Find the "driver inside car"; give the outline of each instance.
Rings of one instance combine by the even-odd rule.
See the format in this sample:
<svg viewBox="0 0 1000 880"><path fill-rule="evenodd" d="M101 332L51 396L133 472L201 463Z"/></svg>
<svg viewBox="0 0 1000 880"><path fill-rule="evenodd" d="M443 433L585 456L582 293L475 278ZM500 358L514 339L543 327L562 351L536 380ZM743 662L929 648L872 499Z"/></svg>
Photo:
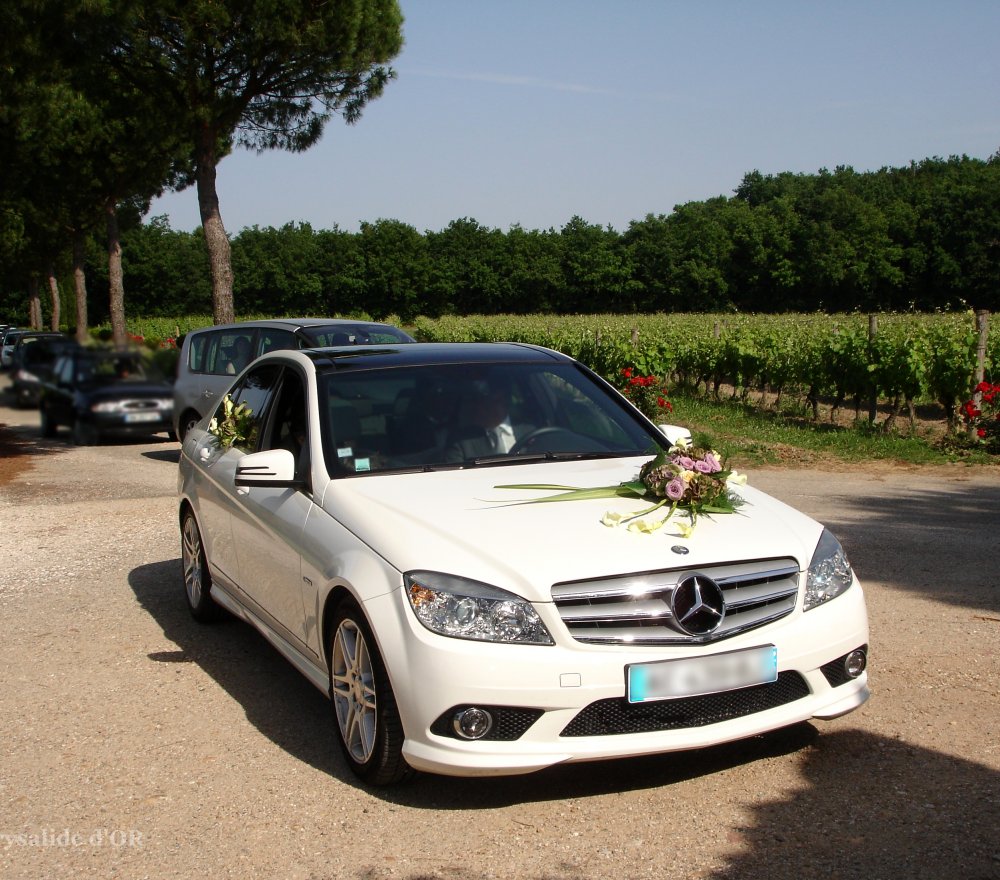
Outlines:
<svg viewBox="0 0 1000 880"><path fill-rule="evenodd" d="M501 374L493 372L484 379L474 381L462 397L457 428L452 434L446 453L447 460L455 461L507 454L515 447L517 441L533 431L536 426L517 422L511 417L512 385L509 379Z"/></svg>

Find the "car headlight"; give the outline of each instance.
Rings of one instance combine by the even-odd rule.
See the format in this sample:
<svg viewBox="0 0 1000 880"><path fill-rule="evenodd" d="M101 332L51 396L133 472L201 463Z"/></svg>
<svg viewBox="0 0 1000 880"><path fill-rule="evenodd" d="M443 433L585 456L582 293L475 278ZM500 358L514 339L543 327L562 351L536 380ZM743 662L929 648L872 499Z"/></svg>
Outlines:
<svg viewBox="0 0 1000 880"><path fill-rule="evenodd" d="M501 643L551 645L554 641L532 605L521 597L498 588L457 576L427 571L413 571L404 575L404 584L407 597L419 621L432 632L449 637Z"/></svg>
<svg viewBox="0 0 1000 880"><path fill-rule="evenodd" d="M804 607L807 611L822 604L846 591L853 582L853 572L842 546L832 533L824 529L813 555L808 571Z"/></svg>

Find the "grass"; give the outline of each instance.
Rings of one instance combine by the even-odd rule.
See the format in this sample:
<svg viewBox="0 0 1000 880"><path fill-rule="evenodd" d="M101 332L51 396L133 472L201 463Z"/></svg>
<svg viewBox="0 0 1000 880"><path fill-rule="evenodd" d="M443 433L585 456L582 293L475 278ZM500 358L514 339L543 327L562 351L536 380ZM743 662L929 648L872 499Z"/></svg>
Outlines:
<svg viewBox="0 0 1000 880"><path fill-rule="evenodd" d="M849 426L814 421L792 410L780 411L764 410L732 400L716 401L676 392L670 398L674 408L672 421L687 427L695 434L703 433L711 437L714 446L727 456L730 464L737 467L776 465L810 465L880 461L912 465L942 465L956 462L971 465L1000 465L1000 456L990 455L980 448L968 447L961 442L943 443L939 432L919 431L914 435L884 430L865 421Z"/></svg>

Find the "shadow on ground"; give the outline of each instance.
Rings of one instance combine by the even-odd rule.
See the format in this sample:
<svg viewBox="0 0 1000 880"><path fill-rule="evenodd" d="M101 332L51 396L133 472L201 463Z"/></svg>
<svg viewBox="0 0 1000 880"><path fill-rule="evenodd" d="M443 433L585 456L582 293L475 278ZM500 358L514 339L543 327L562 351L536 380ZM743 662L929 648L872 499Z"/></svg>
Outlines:
<svg viewBox="0 0 1000 880"><path fill-rule="evenodd" d="M744 827L718 830L730 847L726 867L710 875L714 880L739 880L756 877L836 877L842 880L936 880L947 877L981 880L1000 879L1000 844L995 831L1000 802L1000 775L986 766L853 728L821 735L811 724L800 724L773 733L710 749L634 759L559 766L528 776L466 779L419 775L410 784L370 792L388 802L426 811L489 810L522 803L554 801L669 786L762 760L793 754L803 782L787 799L763 802L747 792L745 808L750 818ZM195 662L244 708L248 722L285 752L327 774L358 787L336 747L329 703L249 626L232 620L213 626L198 625L188 614L182 593L179 558L134 568L129 579L137 599L178 649L149 654L153 662ZM472 871L464 872L461 880L486 880ZM846 811L844 790L852 793Z"/></svg>
<svg viewBox="0 0 1000 880"><path fill-rule="evenodd" d="M1000 877L1000 841L997 836L997 819L1000 812L1000 775L990 767L854 729L821 736L802 756L803 788L785 800L747 805L753 820L740 830L742 839L723 870L707 875L717 880L774 877L835 877L841 880L960 880L993 880ZM832 797L834 791L851 791L848 811L842 794Z"/></svg>
<svg viewBox="0 0 1000 880"><path fill-rule="evenodd" d="M1000 615L1000 545L994 533L1000 518L1000 484L954 482L954 488L932 488L880 493L876 482L871 493L860 497L838 497L837 503L848 515L838 519L829 519L824 523L840 538L861 578L887 584L955 605Z"/></svg>

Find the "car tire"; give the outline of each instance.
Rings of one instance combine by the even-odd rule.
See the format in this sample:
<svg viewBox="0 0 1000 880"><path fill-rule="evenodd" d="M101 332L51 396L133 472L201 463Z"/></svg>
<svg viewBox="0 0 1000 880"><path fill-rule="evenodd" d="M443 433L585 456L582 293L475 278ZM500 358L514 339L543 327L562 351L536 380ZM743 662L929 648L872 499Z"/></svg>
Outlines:
<svg viewBox="0 0 1000 880"><path fill-rule="evenodd" d="M330 647L330 694L339 743L351 770L362 780L371 785L388 785L397 783L415 774L402 756L404 734L393 691L371 630L363 614L353 601L347 600L337 610L333 623Z"/></svg>
<svg viewBox="0 0 1000 880"><path fill-rule="evenodd" d="M223 617L223 609L211 597L211 578L197 521L192 511L188 508L183 515L181 529L182 567L186 601L192 617L202 623L215 623Z"/></svg>
<svg viewBox="0 0 1000 880"><path fill-rule="evenodd" d="M200 421L201 417L194 410L189 410L184 413L178 423L178 429L176 433L176 439L183 444L184 439L189 431Z"/></svg>
<svg viewBox="0 0 1000 880"><path fill-rule="evenodd" d="M46 409L42 408L40 411L40 431L42 437L50 439L56 437L58 425L51 418Z"/></svg>
<svg viewBox="0 0 1000 880"><path fill-rule="evenodd" d="M96 446L100 441L100 436L99 432L95 426L77 418L72 425L72 440L75 445L80 446Z"/></svg>

